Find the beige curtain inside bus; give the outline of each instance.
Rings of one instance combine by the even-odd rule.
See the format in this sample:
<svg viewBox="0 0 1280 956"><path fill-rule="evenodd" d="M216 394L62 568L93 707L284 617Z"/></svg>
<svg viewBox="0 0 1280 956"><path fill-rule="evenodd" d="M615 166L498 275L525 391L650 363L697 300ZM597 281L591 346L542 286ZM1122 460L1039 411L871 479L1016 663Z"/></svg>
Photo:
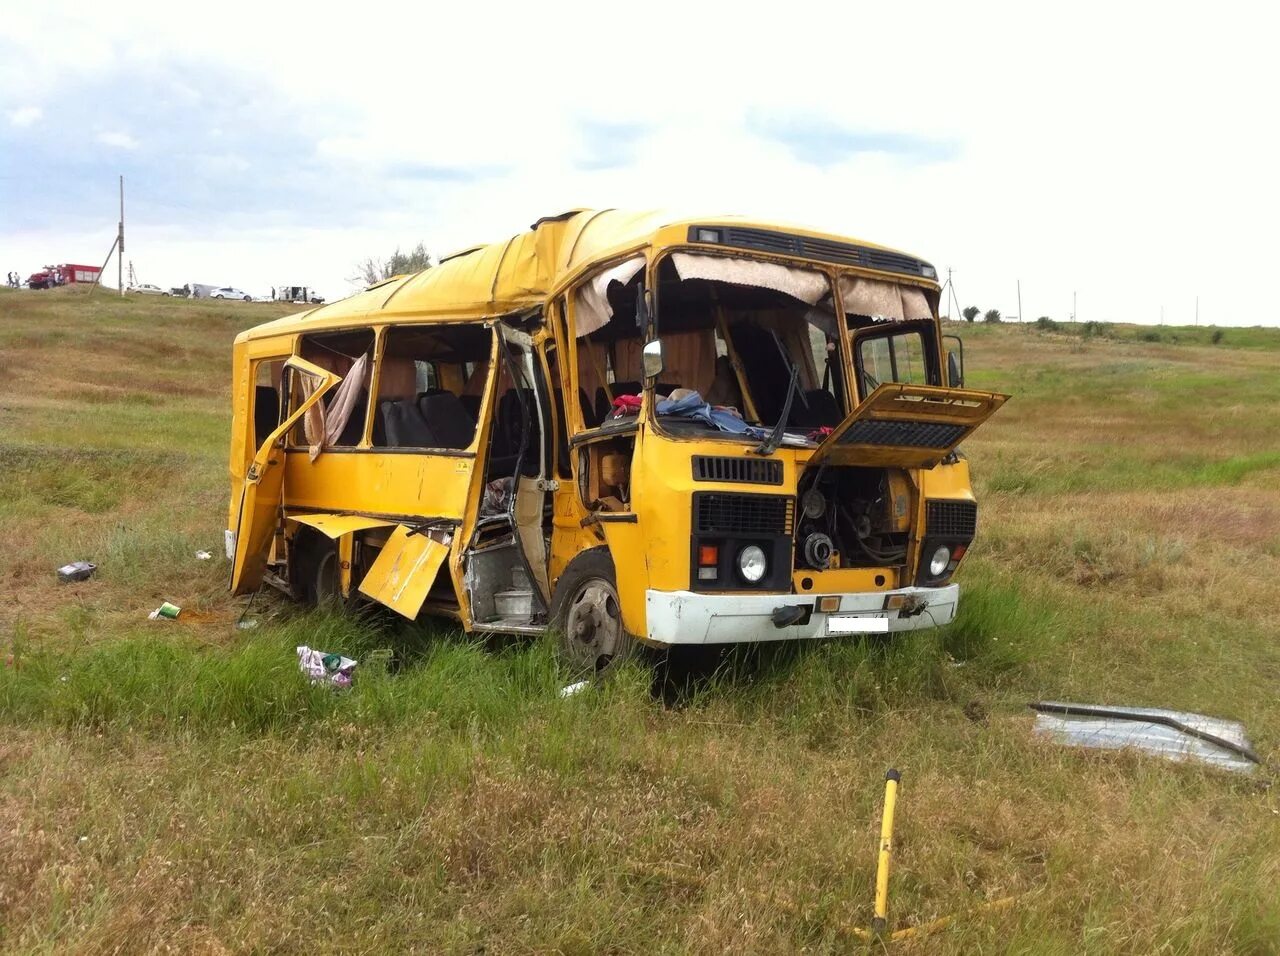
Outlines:
<svg viewBox="0 0 1280 956"><path fill-rule="evenodd" d="M680 279L701 279L775 290L791 296L811 306L816 304L829 290L827 278L820 273L769 262L748 259L677 252L671 255Z"/></svg>
<svg viewBox="0 0 1280 956"><path fill-rule="evenodd" d="M842 276L839 281L840 290L845 312L849 314L870 316L899 321L931 318L932 314L925 292L918 288L871 278Z"/></svg>
<svg viewBox="0 0 1280 956"><path fill-rule="evenodd" d="M603 271L579 286L575 294L574 334L579 338L606 326L613 314L607 295L609 285L615 281L625 285L643 268L645 261L643 256L637 256Z"/></svg>

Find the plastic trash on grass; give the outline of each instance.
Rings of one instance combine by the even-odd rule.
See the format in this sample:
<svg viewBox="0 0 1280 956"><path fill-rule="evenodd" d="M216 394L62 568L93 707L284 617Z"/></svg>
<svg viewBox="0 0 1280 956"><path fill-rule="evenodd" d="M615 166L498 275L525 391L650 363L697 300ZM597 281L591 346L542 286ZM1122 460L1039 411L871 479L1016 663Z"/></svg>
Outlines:
<svg viewBox="0 0 1280 956"><path fill-rule="evenodd" d="M178 618L182 609L178 606L166 601L159 607L151 612L148 616L150 620L167 619L174 619Z"/></svg>
<svg viewBox="0 0 1280 956"><path fill-rule="evenodd" d="M310 680L313 685L326 684L336 687L345 688L351 686L353 670L359 662L341 655L328 653L303 645L296 648L300 669Z"/></svg>
<svg viewBox="0 0 1280 956"><path fill-rule="evenodd" d="M1193 713L1154 708L1106 706L1056 701L1039 701L1029 705L1036 713L1035 733L1061 744L1098 749L1135 749L1176 761L1194 761L1241 773L1252 773L1261 762L1240 723Z"/></svg>
<svg viewBox="0 0 1280 956"><path fill-rule="evenodd" d="M57 569L57 576L60 583L69 583L87 580L96 570L96 565L87 561L77 561L63 566Z"/></svg>

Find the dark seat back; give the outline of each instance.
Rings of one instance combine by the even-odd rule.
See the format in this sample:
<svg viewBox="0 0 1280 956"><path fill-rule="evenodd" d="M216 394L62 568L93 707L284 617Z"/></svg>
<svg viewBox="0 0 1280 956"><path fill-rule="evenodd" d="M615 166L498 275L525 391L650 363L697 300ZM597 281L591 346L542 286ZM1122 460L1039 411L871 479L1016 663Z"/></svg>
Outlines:
<svg viewBox="0 0 1280 956"><path fill-rule="evenodd" d="M419 410L415 399L403 399L401 400L384 400L379 403L379 416L382 422L382 436L385 447L410 447L423 448L438 447L431 432Z"/></svg>
<svg viewBox="0 0 1280 956"><path fill-rule="evenodd" d="M417 406L426 428L435 441L429 447L453 449L465 449L470 445L475 435L476 423L457 396L449 392L439 392L435 394L426 394L418 399Z"/></svg>

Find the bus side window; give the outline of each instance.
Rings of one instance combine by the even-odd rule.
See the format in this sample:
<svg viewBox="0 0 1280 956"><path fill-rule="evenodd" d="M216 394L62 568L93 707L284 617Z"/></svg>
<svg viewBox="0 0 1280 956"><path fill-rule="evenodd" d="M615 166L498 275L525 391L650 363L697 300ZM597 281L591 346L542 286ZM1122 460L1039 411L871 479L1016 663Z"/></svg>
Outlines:
<svg viewBox="0 0 1280 956"><path fill-rule="evenodd" d="M313 364L339 375L345 380L351 372L355 361L362 355L367 357L366 370L355 401L352 405L337 437L332 443L332 447L352 447L360 445L364 437L369 405L368 382L375 337L372 329L353 330L304 336L301 341L300 356ZM333 403L342 384L329 391L322 400L326 430L333 425L332 416L341 413L334 409ZM301 425L293 439L294 446L306 444Z"/></svg>
<svg viewBox="0 0 1280 956"><path fill-rule="evenodd" d="M280 393L281 377L284 360L259 360L255 365L253 403L253 416L254 430L253 453L259 448L279 425L281 420Z"/></svg>
<svg viewBox="0 0 1280 956"><path fill-rule="evenodd" d="M386 332L380 369L373 438L376 447L392 447L463 450L472 446L477 430L477 416L488 375L494 332L480 324L430 326L393 327Z"/></svg>

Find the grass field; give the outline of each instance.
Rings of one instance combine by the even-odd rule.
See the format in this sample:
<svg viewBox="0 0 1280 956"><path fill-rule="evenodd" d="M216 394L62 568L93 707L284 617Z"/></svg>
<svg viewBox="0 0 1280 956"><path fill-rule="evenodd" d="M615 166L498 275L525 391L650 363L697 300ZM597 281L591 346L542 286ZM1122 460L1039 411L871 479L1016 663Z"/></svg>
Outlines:
<svg viewBox="0 0 1280 956"><path fill-rule="evenodd" d="M636 668L567 701L548 645L473 646L448 631L301 610L262 596L249 612L256 630L235 629L245 601L225 596L226 445L230 343L235 331L279 314L272 306L0 291L0 574L5 590L0 622L0 945L9 952L289 952L840 953L864 948L848 930L869 924L884 769L903 770L889 920L897 928L962 913L946 932L891 948L923 952L1280 953L1280 801L1267 769L1253 781L1136 756L1067 752L1033 738L1027 700L1050 698L1181 708L1242 720L1268 763L1280 758L1280 331L1227 330L1216 345L1203 329L1144 342L1139 332L964 325L970 385L1011 391L1015 398L967 444L982 506L979 540L960 572L963 614L950 628L882 643L835 642L738 656L676 707L653 700L651 672ZM354 688L339 695L309 688L298 674L292 647L303 642L362 659ZM92 581L58 586L53 569L78 558L100 565ZM149 622L146 614L166 598L185 608L178 622ZM1014 909L966 913L984 901L1022 893Z"/></svg>

